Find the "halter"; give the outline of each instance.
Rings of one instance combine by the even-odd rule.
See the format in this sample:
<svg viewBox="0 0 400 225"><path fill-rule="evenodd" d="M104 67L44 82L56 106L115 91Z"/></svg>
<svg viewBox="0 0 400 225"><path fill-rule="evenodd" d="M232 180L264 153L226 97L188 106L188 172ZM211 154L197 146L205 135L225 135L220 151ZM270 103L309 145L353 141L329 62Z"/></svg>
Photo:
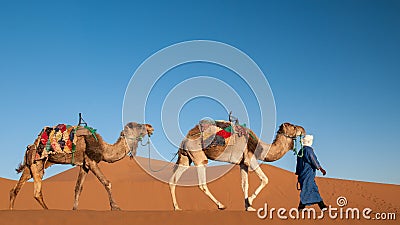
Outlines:
<svg viewBox="0 0 400 225"><path fill-rule="evenodd" d="M280 131L276 132L288 138L292 139L293 143L294 146L292 150L293 150L295 156L300 157L300 158L303 157L304 153L302 150L303 150L303 146L301 141L299 141L300 143L300 148L298 152L297 149L297 138L298 136L296 135L297 133L297 126L294 125L295 129L295 135L293 136L289 136L289 135ZM300 138L300 140L303 136L301 133Z"/></svg>
<svg viewBox="0 0 400 225"><path fill-rule="evenodd" d="M297 126L294 125L295 129L295 135L294 136L290 136L287 134L283 132L279 131L277 133L282 135L286 137L287 138L291 138L289 139L296 140L297 138L297 134L296 136L297 132Z"/></svg>
<svg viewBox="0 0 400 225"><path fill-rule="evenodd" d="M278 131L277 133L282 135L286 137L287 138L291 138L289 139L296 140L297 138L296 134L295 136L290 136L282 132ZM297 130L296 128L296 132L297 134Z"/></svg>

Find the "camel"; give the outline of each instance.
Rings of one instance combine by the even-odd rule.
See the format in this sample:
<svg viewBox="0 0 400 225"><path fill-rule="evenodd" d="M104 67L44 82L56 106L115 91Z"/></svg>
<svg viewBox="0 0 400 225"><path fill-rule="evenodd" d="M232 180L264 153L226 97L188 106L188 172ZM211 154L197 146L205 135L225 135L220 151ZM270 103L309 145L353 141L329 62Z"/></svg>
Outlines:
<svg viewBox="0 0 400 225"><path fill-rule="evenodd" d="M46 157L42 159L35 159L38 144L41 138L40 134L34 144L27 147L23 163L16 169L18 173L23 172L18 182L10 191L10 202L9 209L12 210L17 196L22 187L32 176L34 180L34 199L45 209L49 209L43 200L42 187L42 180L45 169L54 164L72 164L80 167L79 173L75 188L75 196L73 210L78 209L79 197L83 188L83 181L90 170L104 186L108 194L111 210L120 210L120 208L113 199L111 189L111 183L103 174L97 165L101 160L109 163L113 163L122 159L128 154L132 156L136 154L138 143L146 135L152 135L154 130L150 124L140 124L133 122L129 122L124 128L115 144L107 144L98 133L94 134L81 126L77 131L77 137L75 153L71 154L64 153L50 154Z"/></svg>
<svg viewBox="0 0 400 225"><path fill-rule="evenodd" d="M197 125L189 131L186 137L181 143L178 153L178 158L172 175L169 182L170 189L174 210L181 210L177 202L175 189L178 181L182 175L189 167L192 161L197 168L199 187L217 206L221 210L227 208L215 198L208 188L206 182L206 167L208 159L225 162L233 164L239 164L241 173L241 182L244 195L245 211L256 211L251 205L257 196L268 183L268 178L261 169L257 162L259 160L266 162L276 161L282 157L290 150L294 148L294 140L299 136L305 135L306 131L303 127L290 124L291 123L284 123L280 126L275 139L271 145L263 142L249 129L245 128L248 135L243 135L243 132L235 132L229 139L228 143L222 146L213 144L218 127L225 126L233 123L222 121L216 121L217 124L212 124L205 127L201 125ZM261 184L257 188L253 194L249 198L248 191L249 186L248 181L248 173L249 167L256 173L261 180ZM212 135L207 138L207 133ZM239 127L234 125L233 127Z"/></svg>

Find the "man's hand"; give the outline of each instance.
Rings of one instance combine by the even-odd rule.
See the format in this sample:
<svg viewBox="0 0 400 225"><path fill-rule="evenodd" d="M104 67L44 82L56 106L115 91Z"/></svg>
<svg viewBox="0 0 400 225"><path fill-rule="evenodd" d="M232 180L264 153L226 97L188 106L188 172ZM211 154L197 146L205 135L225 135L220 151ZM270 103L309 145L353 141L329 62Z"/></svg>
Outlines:
<svg viewBox="0 0 400 225"><path fill-rule="evenodd" d="M321 167L319 169L322 173L324 177L326 175L326 171Z"/></svg>

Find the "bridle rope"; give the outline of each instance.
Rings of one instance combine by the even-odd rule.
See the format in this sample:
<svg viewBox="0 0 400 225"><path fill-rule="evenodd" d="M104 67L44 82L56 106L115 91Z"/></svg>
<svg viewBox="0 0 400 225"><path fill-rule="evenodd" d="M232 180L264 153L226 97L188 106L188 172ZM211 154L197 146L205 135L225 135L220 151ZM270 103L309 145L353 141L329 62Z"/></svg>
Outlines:
<svg viewBox="0 0 400 225"><path fill-rule="evenodd" d="M144 144L142 144L142 140L140 141L142 146L146 146L147 144L148 148L148 163L149 169L153 172L159 172L163 170L168 166L171 165L172 162L178 154L178 151L176 152L169 162L160 168L158 169L153 169L151 166L151 150L150 137L148 134L148 138L146 143Z"/></svg>
<svg viewBox="0 0 400 225"><path fill-rule="evenodd" d="M176 152L171 160L165 165L159 169L153 169L151 165L151 142L150 135L146 134L147 135L140 135L139 137L133 138L126 138L131 140L135 140L139 143L140 141L140 145L144 147L147 146L148 146L148 163L149 169L153 172L159 172L163 170L168 166L169 166L171 162L175 159L178 154L178 152ZM132 150L131 149L128 153L129 157L133 157L132 152ZM144 144L143 142L144 136L146 136L148 137L146 142Z"/></svg>

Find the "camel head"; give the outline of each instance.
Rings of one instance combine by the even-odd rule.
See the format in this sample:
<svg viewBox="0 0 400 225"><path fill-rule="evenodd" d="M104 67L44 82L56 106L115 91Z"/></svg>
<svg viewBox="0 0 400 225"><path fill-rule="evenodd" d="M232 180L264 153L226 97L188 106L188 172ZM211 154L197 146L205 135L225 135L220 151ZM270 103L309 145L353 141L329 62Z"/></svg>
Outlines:
<svg viewBox="0 0 400 225"><path fill-rule="evenodd" d="M131 155L136 155L136 151L137 145L138 142L143 140L143 138L147 135L150 137L153 133L154 132L154 128L149 124L141 124L133 122L129 122L129 123L125 125L124 130L121 132L121 136L124 136L127 143L129 147L129 151L133 154Z"/></svg>
<svg viewBox="0 0 400 225"><path fill-rule="evenodd" d="M154 128L149 124L144 124L145 128L146 126L147 133L150 137L153 133L154 131Z"/></svg>
<svg viewBox="0 0 400 225"><path fill-rule="evenodd" d="M306 131L303 127L295 125L288 123L284 123L280 125L277 134L273 144L267 144L260 141L255 152L256 158L263 161L267 162L271 162L275 161L279 159L290 150L294 148L295 143L294 141L297 137L306 135Z"/></svg>
<svg viewBox="0 0 400 225"><path fill-rule="evenodd" d="M288 123L284 123L282 124L281 124L277 133L293 139L297 138L299 136L305 136L306 134L306 132L304 128L300 126L298 126Z"/></svg>

